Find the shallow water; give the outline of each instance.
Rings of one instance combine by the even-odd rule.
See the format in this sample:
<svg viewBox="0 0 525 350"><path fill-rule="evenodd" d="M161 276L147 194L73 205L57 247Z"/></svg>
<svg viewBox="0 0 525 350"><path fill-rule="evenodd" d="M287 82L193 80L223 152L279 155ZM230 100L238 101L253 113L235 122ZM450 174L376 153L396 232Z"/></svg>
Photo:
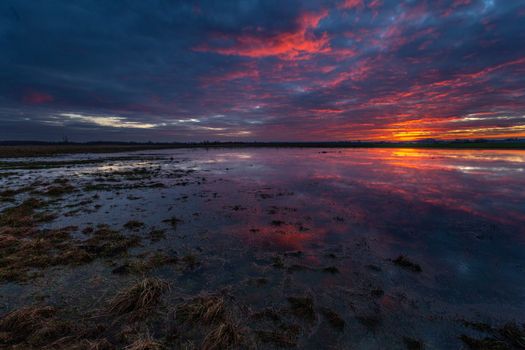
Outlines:
<svg viewBox="0 0 525 350"><path fill-rule="evenodd" d="M316 317L314 322L296 321L303 327L298 347L385 349L404 348L403 337L419 338L428 349L461 348L460 334L478 334L463 326L463 320L499 325L509 321L525 322L525 151L373 149L293 149L252 149L168 150L109 155L76 155L24 161L31 162L99 159L97 162L45 168L0 170L16 174L0 178L1 187L14 189L40 181L44 183L66 176L76 188L81 189L95 182L106 184L104 188L75 191L51 202L50 208L61 215L44 227L59 228L75 224L79 229L104 222L120 230L127 221L136 220L146 223L136 233L145 237L152 228L167 229L166 238L156 242L144 241L134 254L159 250L179 256L190 254L197 256L199 266L186 271L165 266L150 272L169 281L173 289L166 303L202 292L228 291L239 303L255 310L267 307L286 307L288 296L309 296L315 301ZM105 299L134 277L111 274L112 270L127 258L102 261L74 268L58 267L45 270L44 276L23 284L7 283L0 284L0 313L39 300L62 305L75 304L81 309L103 305ZM162 183L166 187L138 187L137 180L121 179L117 182L103 182L100 175L143 167L155 171L150 178L140 180L144 185ZM332 329L319 311L326 307L339 313L346 323L344 333ZM422 272L411 271L392 263L401 254L421 266ZM14 202L0 203L1 209L21 201L29 194L19 194ZM175 229L163 221L174 216L181 220ZM277 258L284 266L274 267ZM371 296L373 290L383 291Z"/></svg>

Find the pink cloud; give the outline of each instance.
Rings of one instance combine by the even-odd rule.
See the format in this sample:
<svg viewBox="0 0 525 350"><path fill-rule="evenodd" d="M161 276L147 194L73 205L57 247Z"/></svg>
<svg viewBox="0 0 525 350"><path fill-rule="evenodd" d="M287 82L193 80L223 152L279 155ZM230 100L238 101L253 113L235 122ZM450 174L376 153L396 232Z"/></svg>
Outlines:
<svg viewBox="0 0 525 350"><path fill-rule="evenodd" d="M226 47L210 44L202 45L194 49L197 51L213 52L225 55L231 55L244 56L254 58L259 58L273 56L277 56L283 59L291 60L294 59L307 58L312 54L326 53L330 51L328 34L324 33L319 37L313 34L312 30L316 28L321 20L328 15L328 11L324 10L318 13L303 13L297 20L297 28L293 31L280 33L269 37L258 34L242 34L230 37L220 34L216 37L232 42L234 44Z"/></svg>

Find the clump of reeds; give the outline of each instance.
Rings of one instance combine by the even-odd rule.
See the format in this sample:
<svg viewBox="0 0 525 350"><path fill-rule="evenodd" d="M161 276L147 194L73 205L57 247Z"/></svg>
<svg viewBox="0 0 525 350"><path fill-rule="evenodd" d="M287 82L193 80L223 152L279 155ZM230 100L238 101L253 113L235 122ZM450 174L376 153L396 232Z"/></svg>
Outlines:
<svg viewBox="0 0 525 350"><path fill-rule="evenodd" d="M52 347L55 348L62 344L70 343L80 332L78 327L69 321L56 319L56 309L49 306L28 306L13 311L4 316L0 321L0 348L5 348L2 346L8 346L19 349Z"/></svg>
<svg viewBox="0 0 525 350"><path fill-rule="evenodd" d="M179 304L176 308L175 312L176 318L184 322L196 324L209 324L225 320L226 310L224 298L217 296L206 295L197 297L185 303Z"/></svg>
<svg viewBox="0 0 525 350"><path fill-rule="evenodd" d="M109 303L109 313L119 316L129 314L132 319L139 319L144 317L154 306L158 304L163 293L170 288L169 287L168 283L158 278L146 278L129 287L119 292Z"/></svg>
<svg viewBox="0 0 525 350"><path fill-rule="evenodd" d="M160 350L164 348L161 343L155 340L148 334L141 336L131 344L126 347L125 346L125 350Z"/></svg>
<svg viewBox="0 0 525 350"><path fill-rule="evenodd" d="M197 331L197 334L206 334L201 344L201 349L207 350L218 349L229 349L240 345L244 340L243 334L247 331L239 324L236 305L230 303L225 296L204 294L186 301L176 306L175 311L175 319L179 322L186 326L189 333Z"/></svg>
<svg viewBox="0 0 525 350"><path fill-rule="evenodd" d="M29 198L17 206L7 208L0 213L0 226L7 226L13 228L32 227L36 222L43 221L44 218L39 216L35 214L35 209L42 207L45 203L35 198Z"/></svg>
<svg viewBox="0 0 525 350"><path fill-rule="evenodd" d="M240 326L230 321L225 321L227 322L222 322L212 329L206 336L203 341L202 346L202 350L210 350L229 349L240 343L242 338L241 330Z"/></svg>
<svg viewBox="0 0 525 350"><path fill-rule="evenodd" d="M56 313L55 307L45 306L40 307L36 306L29 306L10 312L0 320L0 331L13 333L17 336L27 336L39 328Z"/></svg>

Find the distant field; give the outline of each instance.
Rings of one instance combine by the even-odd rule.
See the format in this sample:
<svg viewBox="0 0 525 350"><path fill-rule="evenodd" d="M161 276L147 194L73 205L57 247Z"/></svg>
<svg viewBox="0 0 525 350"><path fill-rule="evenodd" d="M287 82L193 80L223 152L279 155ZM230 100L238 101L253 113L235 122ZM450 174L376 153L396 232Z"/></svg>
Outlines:
<svg viewBox="0 0 525 350"><path fill-rule="evenodd" d="M19 157L32 157L51 156L61 154L86 153L105 153L174 148L235 148L258 147L280 147L284 148L288 147L299 148L410 148L433 149L510 149L525 150L525 143L521 142L469 142L431 143L426 144L422 143L388 143L324 142L294 143L277 142L273 143L257 143L253 142L241 143L219 143L211 143L147 144L32 144L0 145L0 157L6 158Z"/></svg>
<svg viewBox="0 0 525 350"><path fill-rule="evenodd" d="M77 144L75 145L0 145L0 157L30 157L51 156L61 154L86 153L101 153L122 152L140 150L167 148L167 146L140 144L142 145L87 145Z"/></svg>

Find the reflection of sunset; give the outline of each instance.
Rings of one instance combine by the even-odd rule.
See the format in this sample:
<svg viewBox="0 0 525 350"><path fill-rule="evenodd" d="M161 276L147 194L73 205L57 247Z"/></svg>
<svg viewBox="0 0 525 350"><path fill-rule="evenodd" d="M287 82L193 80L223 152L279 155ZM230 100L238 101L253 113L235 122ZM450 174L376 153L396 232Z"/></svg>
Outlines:
<svg viewBox="0 0 525 350"><path fill-rule="evenodd" d="M269 199L252 198L250 194L238 195L237 201L245 203L247 207L254 208L252 212L233 213L236 224L228 227L228 232L252 245L278 247L285 250L308 250L310 245L316 244L337 232L344 234L350 232L349 227L355 228L373 227L374 223L416 225L415 218L432 220L434 211L450 213L455 216L508 225L524 219L521 208L505 197L513 193L498 190L503 185L509 188L520 188L525 185L522 175L524 171L525 153L520 151L429 150L421 149L340 149L321 152L314 150L293 150L277 155L271 150L254 150L243 161L257 166L240 168L238 174L229 174L236 181L229 186L248 187L252 184L266 183L264 191ZM240 160L236 152L222 153L222 162L226 165ZM505 215L494 211L490 204L496 198L506 206ZM273 219L284 222L278 226L272 224ZM410 208L410 218L405 217L407 211L403 208Z"/></svg>

